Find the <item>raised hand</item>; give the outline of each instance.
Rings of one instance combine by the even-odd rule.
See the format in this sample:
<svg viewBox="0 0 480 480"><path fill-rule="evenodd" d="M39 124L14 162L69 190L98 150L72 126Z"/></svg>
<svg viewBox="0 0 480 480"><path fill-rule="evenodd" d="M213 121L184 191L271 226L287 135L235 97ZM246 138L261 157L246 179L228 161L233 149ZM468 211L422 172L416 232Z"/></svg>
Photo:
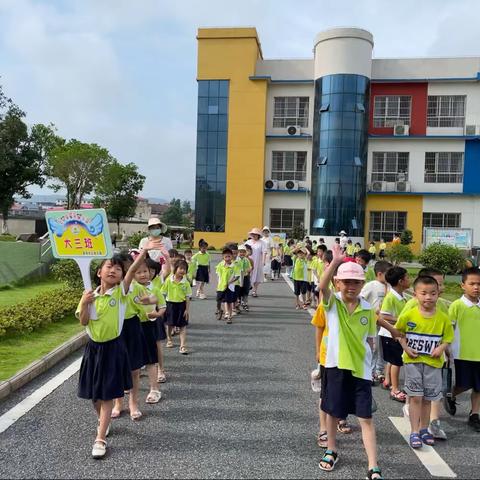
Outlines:
<svg viewBox="0 0 480 480"><path fill-rule="evenodd" d="M346 257L345 253L343 252L341 247L340 245L335 243L332 248L332 263L339 264L343 263Z"/></svg>

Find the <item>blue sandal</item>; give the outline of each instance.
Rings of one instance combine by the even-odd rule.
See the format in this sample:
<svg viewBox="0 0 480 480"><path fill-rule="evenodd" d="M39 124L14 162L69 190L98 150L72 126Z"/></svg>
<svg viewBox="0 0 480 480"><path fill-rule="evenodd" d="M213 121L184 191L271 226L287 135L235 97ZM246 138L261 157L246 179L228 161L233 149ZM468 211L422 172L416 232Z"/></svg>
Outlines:
<svg viewBox="0 0 480 480"><path fill-rule="evenodd" d="M383 480L384 477L382 475L381 469L377 466L367 471L367 480ZM375 474L375 478L374 476Z"/></svg>
<svg viewBox="0 0 480 480"><path fill-rule="evenodd" d="M333 471L335 466L338 461L338 454L332 450L326 450L323 457L320 462L319 464L319 468L324 471L328 472ZM330 466L327 468L321 465L322 462L327 464Z"/></svg>
<svg viewBox="0 0 480 480"><path fill-rule="evenodd" d="M434 446L435 442L433 435L427 430L429 429L423 429L419 432L421 440L424 444L430 446Z"/></svg>
<svg viewBox="0 0 480 480"><path fill-rule="evenodd" d="M423 444L422 445L422 440L419 434L415 432L410 434L410 438L409 441L411 448L416 449L421 448Z"/></svg>

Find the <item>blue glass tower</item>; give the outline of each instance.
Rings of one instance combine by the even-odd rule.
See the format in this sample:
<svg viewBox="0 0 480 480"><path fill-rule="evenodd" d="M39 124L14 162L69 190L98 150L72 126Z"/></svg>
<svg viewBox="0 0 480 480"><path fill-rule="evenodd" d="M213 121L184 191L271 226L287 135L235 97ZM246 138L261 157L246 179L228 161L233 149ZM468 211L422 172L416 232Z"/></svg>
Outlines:
<svg viewBox="0 0 480 480"><path fill-rule="evenodd" d="M321 33L317 38L315 49L315 102L313 134L310 235L337 236L340 230L345 230L351 237L364 237L364 227L367 169L368 116L371 60L373 41L370 33L360 29L334 29Z"/></svg>

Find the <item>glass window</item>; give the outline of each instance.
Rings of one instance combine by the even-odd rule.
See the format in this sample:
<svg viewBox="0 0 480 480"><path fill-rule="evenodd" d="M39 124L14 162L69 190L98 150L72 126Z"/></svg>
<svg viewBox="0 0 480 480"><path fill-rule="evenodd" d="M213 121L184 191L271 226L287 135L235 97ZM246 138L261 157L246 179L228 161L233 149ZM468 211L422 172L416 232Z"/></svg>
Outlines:
<svg viewBox="0 0 480 480"><path fill-rule="evenodd" d="M370 214L369 237L371 241L380 241L381 238L388 242L392 240L394 235L399 233L406 229L407 221L407 212L395 211L371 211Z"/></svg>
<svg viewBox="0 0 480 480"><path fill-rule="evenodd" d="M219 82L219 97L228 98L229 94L229 81L227 80L222 80L220 81Z"/></svg>
<svg viewBox="0 0 480 480"><path fill-rule="evenodd" d="M423 228L461 228L461 213L443 213L423 212Z"/></svg>
<svg viewBox="0 0 480 480"><path fill-rule="evenodd" d="M271 178L275 180L289 180L306 181L306 158L307 152L303 151L272 151L272 167Z"/></svg>
<svg viewBox="0 0 480 480"><path fill-rule="evenodd" d="M309 97L274 97L274 105L273 128L280 128L295 125L302 127L308 127L309 105Z"/></svg>
<svg viewBox="0 0 480 480"><path fill-rule="evenodd" d="M463 152L425 152L425 175L424 179L425 183L463 183Z"/></svg>
<svg viewBox="0 0 480 480"><path fill-rule="evenodd" d="M297 226L303 227L304 225L305 210L301 209L270 209L270 227L273 232L286 232L290 233L292 229Z"/></svg>
<svg viewBox="0 0 480 480"><path fill-rule="evenodd" d="M464 127L465 121L465 111L466 95L451 95L449 96L428 96L427 122L427 126L432 127Z"/></svg>
<svg viewBox="0 0 480 480"><path fill-rule="evenodd" d="M389 182L406 181L408 180L409 163L409 152L373 152L372 172L371 181L385 181Z"/></svg>
<svg viewBox="0 0 480 480"><path fill-rule="evenodd" d="M410 125L411 97L407 96L390 95L388 96L374 96L374 127L393 127L397 125Z"/></svg>

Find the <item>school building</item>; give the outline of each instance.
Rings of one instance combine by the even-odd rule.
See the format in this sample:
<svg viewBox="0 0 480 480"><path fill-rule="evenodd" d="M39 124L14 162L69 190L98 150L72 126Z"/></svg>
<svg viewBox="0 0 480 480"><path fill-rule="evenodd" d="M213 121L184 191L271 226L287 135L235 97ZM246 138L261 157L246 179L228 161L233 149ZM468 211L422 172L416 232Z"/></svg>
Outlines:
<svg viewBox="0 0 480 480"><path fill-rule="evenodd" d="M370 32L355 28L335 28L319 33L312 44L305 46L306 55L313 49L313 59L264 59L256 28L200 28L198 32L198 111L196 164L195 239L204 238L218 249L228 240L242 240L253 226L269 225L274 232L288 231L301 223L311 237L336 237L341 229L362 242L384 238L389 241L395 233L407 228L413 231L415 250L421 248L423 227L458 227L474 229L474 246L480 243L480 57L430 58L376 58L372 56L374 40Z"/></svg>

